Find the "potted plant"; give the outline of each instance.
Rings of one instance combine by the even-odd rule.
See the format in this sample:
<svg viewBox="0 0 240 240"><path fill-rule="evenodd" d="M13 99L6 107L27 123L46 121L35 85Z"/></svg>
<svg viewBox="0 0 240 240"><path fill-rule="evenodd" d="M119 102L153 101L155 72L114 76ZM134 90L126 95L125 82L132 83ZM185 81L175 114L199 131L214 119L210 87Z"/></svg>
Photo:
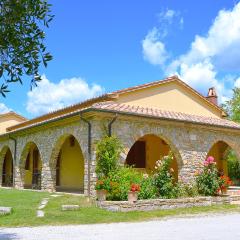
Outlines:
<svg viewBox="0 0 240 240"><path fill-rule="evenodd" d="M95 188L97 197L98 202L99 201L105 201L106 199L107 194L109 189L109 184L110 184L108 179L104 178L97 180Z"/></svg>
<svg viewBox="0 0 240 240"><path fill-rule="evenodd" d="M140 191L140 187L139 184L133 184L135 183L131 184L130 190L128 194L128 201L131 203L133 203L137 201L138 197L138 192Z"/></svg>
<svg viewBox="0 0 240 240"><path fill-rule="evenodd" d="M219 180L220 184L218 185L220 185L218 189L218 193L225 194L227 193L227 188L228 190L229 186L233 185L233 183L229 177L224 175L222 175Z"/></svg>

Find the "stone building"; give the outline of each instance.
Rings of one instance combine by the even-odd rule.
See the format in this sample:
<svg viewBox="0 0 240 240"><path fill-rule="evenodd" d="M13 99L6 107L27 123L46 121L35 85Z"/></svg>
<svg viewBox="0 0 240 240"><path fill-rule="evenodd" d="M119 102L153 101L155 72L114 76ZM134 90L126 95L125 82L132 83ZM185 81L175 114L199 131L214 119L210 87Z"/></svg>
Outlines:
<svg viewBox="0 0 240 240"><path fill-rule="evenodd" d="M194 178L196 171L202 168L202 163L209 154L215 157L219 170L227 174L227 164L224 156L227 149L232 148L238 156L240 152L240 125L226 119L226 114L217 104L217 96L214 88L209 89L208 96L203 96L175 76L163 80L137 86L106 94L96 98L28 120L12 112L5 115L0 115L0 182L2 186L12 186L18 188L29 188L53 191L74 191L83 192L87 195L94 195L94 185L96 180L95 167L95 158L96 142L105 134L118 136L124 146L120 161L134 166L149 173L154 167L155 162L171 150L175 156L171 166L175 169L175 179L179 181L189 181Z"/></svg>

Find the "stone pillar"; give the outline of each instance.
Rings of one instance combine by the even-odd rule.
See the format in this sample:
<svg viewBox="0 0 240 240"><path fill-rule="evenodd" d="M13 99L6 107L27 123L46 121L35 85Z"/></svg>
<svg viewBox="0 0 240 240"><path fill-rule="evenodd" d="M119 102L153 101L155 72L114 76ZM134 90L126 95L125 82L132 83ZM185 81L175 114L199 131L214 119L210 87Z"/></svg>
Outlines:
<svg viewBox="0 0 240 240"><path fill-rule="evenodd" d="M56 170L54 168L50 168L48 161L47 163L43 162L42 165L41 182L41 189L44 190L52 192L55 191L55 186Z"/></svg>
<svg viewBox="0 0 240 240"><path fill-rule="evenodd" d="M96 156L95 151L92 155L92 159L90 167L90 195L94 197L95 195L96 197L96 192L95 187L97 179L96 170Z"/></svg>
<svg viewBox="0 0 240 240"><path fill-rule="evenodd" d="M95 187L97 179L96 170L96 142L100 140L104 133L103 125L101 121L92 121L92 137L91 141L92 145L91 146L91 153L90 172L90 194L93 198L94 197L96 196L96 192Z"/></svg>
<svg viewBox="0 0 240 240"><path fill-rule="evenodd" d="M203 167L203 163L207 155L207 152L202 152L187 150L182 150L180 152L182 159L183 164L179 170L179 181L184 183L188 183L194 180L196 176L197 172L199 172Z"/></svg>
<svg viewBox="0 0 240 240"><path fill-rule="evenodd" d="M14 172L15 170L14 175L14 187L18 189L23 189L24 185L23 181L24 179L23 180L21 174L20 170L21 172L19 165L16 164L15 167Z"/></svg>

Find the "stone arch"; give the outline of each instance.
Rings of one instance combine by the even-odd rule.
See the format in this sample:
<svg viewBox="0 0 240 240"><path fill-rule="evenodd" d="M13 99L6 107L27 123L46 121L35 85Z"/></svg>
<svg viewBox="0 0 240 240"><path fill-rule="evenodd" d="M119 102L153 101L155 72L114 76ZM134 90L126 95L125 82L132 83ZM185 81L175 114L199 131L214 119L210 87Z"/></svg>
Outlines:
<svg viewBox="0 0 240 240"><path fill-rule="evenodd" d="M179 170L182 166L182 159L180 153L174 143L168 138L163 134L156 131L152 131L154 132L142 132L142 134L137 134L128 139L128 140L124 145L124 151L121 155L121 162L123 165L130 155L134 145L135 147L137 142L145 141L146 146L145 146L148 150L150 152L146 153L146 160L148 163L146 162L146 171L150 172L154 169L155 163L158 160L162 157L166 155L171 151L173 153L174 157L172 165L175 171L175 177L174 175L176 182L178 179L178 172ZM150 146L155 144L157 144L157 146L153 147ZM157 148L161 146L161 150Z"/></svg>
<svg viewBox="0 0 240 240"><path fill-rule="evenodd" d="M51 171L51 175L53 183L53 187L55 190L66 191L78 191L83 192L84 190L84 179L85 171L84 173L85 167L85 159L84 154L79 141L77 137L73 134L68 133L62 135L58 138L56 140L53 147L50 159L49 164ZM80 161L76 164L81 164L81 169L79 169L79 178L80 176L82 182L82 186L79 186L79 188L75 186L71 186L67 184L60 186L56 186L59 179L57 179L58 175L57 173L61 171L61 166L58 166L60 160L62 163L66 157L62 156L64 154L63 152L65 147L66 141L70 141L71 142L72 140L76 142L75 151L74 149L75 155L69 158L74 163L76 163L76 161ZM70 169L70 165L68 167L64 167L66 171L66 168Z"/></svg>
<svg viewBox="0 0 240 240"><path fill-rule="evenodd" d="M171 139L167 137L163 134L158 132L159 131L151 131L147 132L141 132L141 134L136 133L136 134L127 139L127 141L123 142L122 142L124 146L123 152L121 153L120 160L123 165L129 152L131 148L137 140L147 135L153 135L161 139L168 145L176 159L176 161L179 169L180 168L183 166L183 163L181 155L176 145Z"/></svg>
<svg viewBox="0 0 240 240"><path fill-rule="evenodd" d="M239 150L239 147L237 141L233 141L226 139L218 139L220 140L216 140L213 142L208 150L206 157L211 156L213 156L216 162L218 170L220 175L224 175L228 176L229 174L228 169L229 171L229 163L227 159L228 154L231 149L235 154L239 161L240 157ZM238 185L240 184L238 180L236 179L234 179L238 181L233 183Z"/></svg>
<svg viewBox="0 0 240 240"><path fill-rule="evenodd" d="M209 152L213 146L220 142L226 143L225 144L229 147L227 148L226 148L224 152L225 152L230 149L232 149L236 154L239 159L240 159L240 146L237 140L231 140L224 138L220 138L218 139L214 139L214 141L208 143L207 149L207 153L206 157L207 157Z"/></svg>
<svg viewBox="0 0 240 240"><path fill-rule="evenodd" d="M13 156L10 147L8 145L4 145L6 146L3 146L0 152L0 174L1 178L0 179L0 183L3 187L4 185L9 186L13 186ZM9 155L10 165L8 170L6 174L7 174L7 176L3 176L5 170L4 167L4 163L6 160L7 155ZM10 179L5 179L8 178Z"/></svg>
<svg viewBox="0 0 240 240"><path fill-rule="evenodd" d="M24 188L28 188L41 189L41 181L42 161L42 156L38 146L34 141L30 141L25 144L25 145L21 153L19 164L20 177Z"/></svg>

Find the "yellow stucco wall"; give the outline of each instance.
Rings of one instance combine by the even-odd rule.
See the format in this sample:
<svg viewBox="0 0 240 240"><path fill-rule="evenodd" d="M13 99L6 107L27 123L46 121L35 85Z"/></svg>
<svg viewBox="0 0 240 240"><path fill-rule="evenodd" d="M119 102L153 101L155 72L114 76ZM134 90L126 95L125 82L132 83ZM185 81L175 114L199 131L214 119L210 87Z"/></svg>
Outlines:
<svg viewBox="0 0 240 240"><path fill-rule="evenodd" d="M118 99L116 99L116 102L123 103L136 106L151 107L159 109L164 110L179 112L212 117L221 117L221 111L217 109L210 105L198 96L188 89L177 82L171 82L169 83L165 83L161 85L146 88L127 93L120 94Z"/></svg>
<svg viewBox="0 0 240 240"><path fill-rule="evenodd" d="M223 170L224 175L228 175L227 161L228 160L224 159L224 153L228 147L226 143L222 142L217 142L217 143L213 145L208 154L208 156L213 156L217 164L217 167L220 172L222 172Z"/></svg>
<svg viewBox="0 0 240 240"><path fill-rule="evenodd" d="M34 145L32 145L29 150L30 156L29 170L25 170L24 181L24 187L27 188L31 187L32 186L33 164L33 153L35 148L36 150L36 146ZM38 168L40 171L42 167L41 164L41 159L39 159L38 164ZM26 159L25 160L26 162Z"/></svg>
<svg viewBox="0 0 240 240"><path fill-rule="evenodd" d="M9 127L17 124L24 121L24 120L18 117L13 113L9 112L11 113L4 114L0 115L0 134L2 134L6 132L6 128L8 128Z"/></svg>
<svg viewBox="0 0 240 240"><path fill-rule="evenodd" d="M69 137L64 143L61 149L60 170L60 187L64 189L71 189L75 190L79 189L83 189L84 185L84 159L79 145L76 139L75 142L74 146L70 146L70 141Z"/></svg>

